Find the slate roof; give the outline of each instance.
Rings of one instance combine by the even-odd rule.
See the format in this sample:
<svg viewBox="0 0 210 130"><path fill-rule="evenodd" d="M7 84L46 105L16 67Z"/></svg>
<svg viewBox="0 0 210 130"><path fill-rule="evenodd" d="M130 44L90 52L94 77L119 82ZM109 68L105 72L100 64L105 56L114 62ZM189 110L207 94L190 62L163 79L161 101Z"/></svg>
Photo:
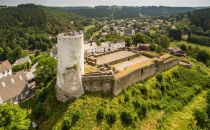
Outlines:
<svg viewBox="0 0 210 130"><path fill-rule="evenodd" d="M21 72L18 72L13 75L8 76L0 79L0 103L3 102L5 102L11 99L20 95L26 88L26 87L27 82L26 75L23 71L19 71Z"/></svg>

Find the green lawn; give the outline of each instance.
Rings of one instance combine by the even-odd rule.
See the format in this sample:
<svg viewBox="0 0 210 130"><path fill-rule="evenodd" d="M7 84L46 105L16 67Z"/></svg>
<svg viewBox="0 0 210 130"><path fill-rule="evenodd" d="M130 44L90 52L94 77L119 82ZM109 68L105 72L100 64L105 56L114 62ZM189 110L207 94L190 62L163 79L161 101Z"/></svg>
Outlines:
<svg viewBox="0 0 210 130"><path fill-rule="evenodd" d="M186 45L190 46L189 45L193 47L197 47L201 49L201 50L205 50L209 52L210 54L210 47L198 45L184 41L180 41L178 42L172 42L171 45L173 47L175 47L182 44Z"/></svg>
<svg viewBox="0 0 210 130"><path fill-rule="evenodd" d="M88 25L90 26L85 26L84 29L85 33L86 32L90 29L95 27L95 25Z"/></svg>

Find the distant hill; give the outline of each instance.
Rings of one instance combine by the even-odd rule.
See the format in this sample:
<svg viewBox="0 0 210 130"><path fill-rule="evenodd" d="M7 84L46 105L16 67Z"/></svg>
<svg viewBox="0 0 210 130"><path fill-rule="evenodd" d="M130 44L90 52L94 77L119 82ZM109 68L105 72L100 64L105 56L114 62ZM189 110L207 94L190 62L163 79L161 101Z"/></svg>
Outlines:
<svg viewBox="0 0 210 130"><path fill-rule="evenodd" d="M26 5L20 5L16 7L12 7L4 8L0 10L0 29L10 29L14 27L17 28L37 27L39 27L43 30L53 34L56 33L53 31L57 31L57 32L69 29L77 28L80 22L85 21L82 17L72 13L63 11L58 9L41 6L36 6L32 4L28 4ZM72 24L73 21L76 24Z"/></svg>
<svg viewBox="0 0 210 130"><path fill-rule="evenodd" d="M189 17L191 21L191 23L202 28L204 31L210 30L210 8L205 8L207 9L203 9L197 10L189 14Z"/></svg>
<svg viewBox="0 0 210 130"><path fill-rule="evenodd" d="M77 14L78 14L82 16L93 18L109 17L118 18L130 18L138 16L141 14L152 16L162 16L175 14L182 13L191 12L195 10L196 10L196 8L188 7L172 7L158 6L160 7L154 6L137 7L121 6L97 6L95 7L66 7L60 8Z"/></svg>

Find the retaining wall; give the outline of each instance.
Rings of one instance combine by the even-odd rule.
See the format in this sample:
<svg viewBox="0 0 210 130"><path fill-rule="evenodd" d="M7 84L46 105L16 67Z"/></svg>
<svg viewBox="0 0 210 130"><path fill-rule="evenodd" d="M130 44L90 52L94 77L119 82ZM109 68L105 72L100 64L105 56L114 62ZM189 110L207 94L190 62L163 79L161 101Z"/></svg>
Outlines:
<svg viewBox="0 0 210 130"><path fill-rule="evenodd" d="M114 76L112 75L103 74L99 75L98 74L94 74L92 75L85 75L82 77L82 81L83 87L86 92L96 92L107 93L111 93L114 85L113 86L114 82Z"/></svg>
<svg viewBox="0 0 210 130"><path fill-rule="evenodd" d="M83 76L82 80L83 84L84 90L88 92L94 92L111 93L116 96L133 84L144 80L154 75L159 72L161 72L170 68L180 63L180 59L176 58L170 58L164 61L162 60L156 61L154 61L154 64L150 64L144 67L142 67L132 72L131 72L124 76L119 78L115 78L114 75L106 74L92 74Z"/></svg>

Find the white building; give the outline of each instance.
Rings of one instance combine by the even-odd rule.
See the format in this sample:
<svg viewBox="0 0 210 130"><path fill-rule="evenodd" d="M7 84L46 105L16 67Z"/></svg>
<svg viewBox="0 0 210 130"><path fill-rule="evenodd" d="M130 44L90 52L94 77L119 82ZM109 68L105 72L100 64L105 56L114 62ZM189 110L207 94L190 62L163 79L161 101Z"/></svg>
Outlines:
<svg viewBox="0 0 210 130"><path fill-rule="evenodd" d="M96 43L94 42L90 43L86 43L84 44L84 48L87 53L96 53L97 51L97 47L98 47Z"/></svg>
<svg viewBox="0 0 210 130"><path fill-rule="evenodd" d="M124 35L132 36L135 35L135 30L131 28L125 28L124 31Z"/></svg>
<svg viewBox="0 0 210 130"><path fill-rule="evenodd" d="M85 43L85 47L84 48L86 53L94 54L97 53L102 53L115 51L121 49L119 48L124 48L126 44L125 42L119 42L115 43L107 42L102 42L100 46L96 46L98 45L94 42L90 43Z"/></svg>
<svg viewBox="0 0 210 130"><path fill-rule="evenodd" d="M58 35L57 40L57 44L58 62L56 90L58 100L65 102L72 98L77 98L81 96L84 92L82 85L81 77L84 73L84 36L82 31L80 32L75 32L65 33Z"/></svg>
<svg viewBox="0 0 210 130"><path fill-rule="evenodd" d="M0 78L6 77L7 76L12 75L12 66L8 60L0 62Z"/></svg>

